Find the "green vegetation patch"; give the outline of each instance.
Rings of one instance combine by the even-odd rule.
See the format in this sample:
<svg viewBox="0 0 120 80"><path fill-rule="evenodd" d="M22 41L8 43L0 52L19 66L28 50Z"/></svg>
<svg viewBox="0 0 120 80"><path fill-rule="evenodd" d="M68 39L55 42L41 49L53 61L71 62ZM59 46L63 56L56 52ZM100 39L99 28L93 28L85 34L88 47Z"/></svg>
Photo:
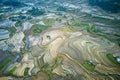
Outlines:
<svg viewBox="0 0 120 80"><path fill-rule="evenodd" d="M120 38L119 38L115 40L117 41L117 42L120 47Z"/></svg>
<svg viewBox="0 0 120 80"><path fill-rule="evenodd" d="M37 19L32 19L34 20L30 20L30 23L35 24L36 24L41 20Z"/></svg>
<svg viewBox="0 0 120 80"><path fill-rule="evenodd" d="M23 54L29 51L24 49L26 48L24 47L25 48L20 48L20 52Z"/></svg>
<svg viewBox="0 0 120 80"><path fill-rule="evenodd" d="M46 38L51 39L51 36L50 35L46 35Z"/></svg>
<svg viewBox="0 0 120 80"><path fill-rule="evenodd" d="M7 75L13 75L13 72L18 68L15 66L10 70L9 71Z"/></svg>
<svg viewBox="0 0 120 80"><path fill-rule="evenodd" d="M40 33L44 30L48 28L47 27L43 25L33 25L32 28L33 34L36 35Z"/></svg>
<svg viewBox="0 0 120 80"><path fill-rule="evenodd" d="M89 23L85 23L87 22L77 20L73 20L72 25L75 26L76 29L80 31L83 31L84 30L91 34L104 38L106 38L110 40L112 39L110 38L99 29L94 25L93 25ZM118 33L117 36L119 35Z"/></svg>
<svg viewBox="0 0 120 80"><path fill-rule="evenodd" d="M18 22L15 23L15 27L23 26L22 25L22 23L18 21Z"/></svg>
<svg viewBox="0 0 120 80"><path fill-rule="evenodd" d="M49 77L49 80L53 80L53 74L51 70L43 69L42 68L42 72L46 73Z"/></svg>
<svg viewBox="0 0 120 80"><path fill-rule="evenodd" d="M75 19L72 23L72 26L78 27L80 30L85 30L90 33L98 32L95 26L94 26L90 24L82 21L76 20Z"/></svg>
<svg viewBox="0 0 120 80"><path fill-rule="evenodd" d="M15 34L16 30L16 28L14 27L10 27L6 29L10 32L10 37L11 37Z"/></svg>
<svg viewBox="0 0 120 80"><path fill-rule="evenodd" d="M117 33L113 35L116 35L114 36L120 37L120 33Z"/></svg>
<svg viewBox="0 0 120 80"><path fill-rule="evenodd" d="M107 54L106 56L108 60L109 60L113 63L119 65L120 65L120 63L117 62L117 58L115 57L111 54Z"/></svg>
<svg viewBox="0 0 120 80"><path fill-rule="evenodd" d="M66 26L58 28L62 31L67 32L75 32L76 31L73 27L69 26Z"/></svg>
<svg viewBox="0 0 120 80"><path fill-rule="evenodd" d="M60 18L56 18L56 21L61 22L62 22L62 19Z"/></svg>
<svg viewBox="0 0 120 80"><path fill-rule="evenodd" d="M81 22L78 20L74 20L72 24L74 25L72 26L81 26Z"/></svg>
<svg viewBox="0 0 120 80"><path fill-rule="evenodd" d="M87 30L87 32L92 33L96 33L101 32L97 30L95 26L89 24L86 28Z"/></svg>
<svg viewBox="0 0 120 80"><path fill-rule="evenodd" d="M91 33L95 33L100 32L94 25L81 21L77 20L74 20L72 23L72 25L83 29L83 27L86 31L87 29L87 32Z"/></svg>
<svg viewBox="0 0 120 80"><path fill-rule="evenodd" d="M26 37L24 37L22 41L25 43L26 39Z"/></svg>
<svg viewBox="0 0 120 80"><path fill-rule="evenodd" d="M81 26L79 27L84 26L89 26L89 24L85 22L77 20L73 20L72 25L75 26Z"/></svg>
<svg viewBox="0 0 120 80"><path fill-rule="evenodd" d="M89 62L91 61L86 60L83 64L84 67L89 71L93 72L95 67L95 65L91 63Z"/></svg>
<svg viewBox="0 0 120 80"><path fill-rule="evenodd" d="M46 18L48 19L44 19L43 22L46 26L52 26L52 25L55 21L55 19L51 18Z"/></svg>
<svg viewBox="0 0 120 80"><path fill-rule="evenodd" d="M27 76L28 74L29 68L26 68L24 72L24 76Z"/></svg>
<svg viewBox="0 0 120 80"><path fill-rule="evenodd" d="M39 27L37 27L33 29L33 32L35 33L39 33L43 30Z"/></svg>
<svg viewBox="0 0 120 80"><path fill-rule="evenodd" d="M49 80L53 80L53 76L52 69L48 68L50 67L48 63L46 63L41 69L41 71L47 74L49 78Z"/></svg>
<svg viewBox="0 0 120 80"><path fill-rule="evenodd" d="M5 39L0 39L0 41L7 40Z"/></svg>
<svg viewBox="0 0 120 80"><path fill-rule="evenodd" d="M5 63L4 61L2 65L0 65L0 70L1 70L12 60L9 59L5 61Z"/></svg>

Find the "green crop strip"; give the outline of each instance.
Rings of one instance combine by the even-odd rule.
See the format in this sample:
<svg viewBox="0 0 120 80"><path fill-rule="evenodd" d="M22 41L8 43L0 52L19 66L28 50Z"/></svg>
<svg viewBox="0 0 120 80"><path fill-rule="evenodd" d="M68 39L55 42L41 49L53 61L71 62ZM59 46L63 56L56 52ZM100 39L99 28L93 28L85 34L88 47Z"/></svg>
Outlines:
<svg viewBox="0 0 120 80"><path fill-rule="evenodd" d="M24 76L27 76L28 74L29 68L26 68L24 72Z"/></svg>
<svg viewBox="0 0 120 80"><path fill-rule="evenodd" d="M107 54L106 56L108 60L109 60L113 63L119 65L120 65L120 63L118 63L116 57L112 57L114 56L111 54Z"/></svg>
<svg viewBox="0 0 120 80"><path fill-rule="evenodd" d="M85 61L83 64L84 67L89 71L93 72L95 67L95 65L94 65L88 61Z"/></svg>
<svg viewBox="0 0 120 80"><path fill-rule="evenodd" d="M7 60L0 66L0 70L4 68L11 60L9 59Z"/></svg>
<svg viewBox="0 0 120 80"><path fill-rule="evenodd" d="M10 69L7 75L13 75L13 73L16 69L18 67L14 66L11 70Z"/></svg>

